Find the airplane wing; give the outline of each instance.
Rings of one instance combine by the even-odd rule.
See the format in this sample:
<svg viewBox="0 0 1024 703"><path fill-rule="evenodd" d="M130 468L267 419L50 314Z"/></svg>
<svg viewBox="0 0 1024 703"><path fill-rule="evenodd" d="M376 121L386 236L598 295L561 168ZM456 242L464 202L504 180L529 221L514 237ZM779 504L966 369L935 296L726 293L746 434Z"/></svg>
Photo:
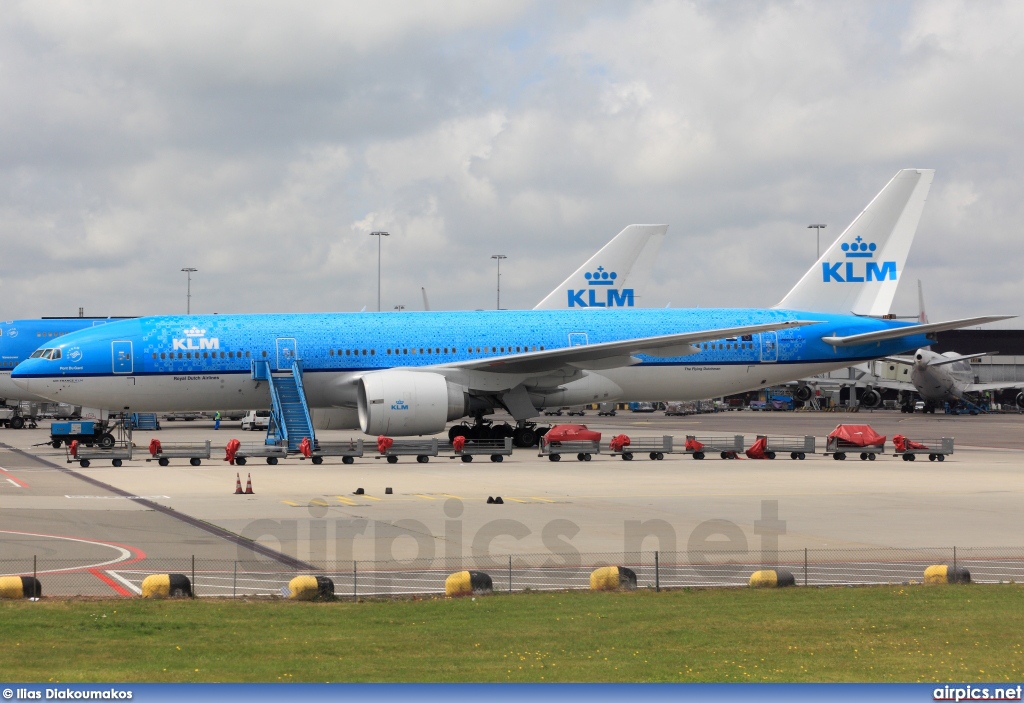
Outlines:
<svg viewBox="0 0 1024 703"><path fill-rule="evenodd" d="M705 330L546 350L501 357L465 361L444 365L440 368L485 371L495 373L525 374L544 373L568 367L580 369L604 369L633 365L639 362L633 355L638 354L665 357L685 356L699 351L693 344L733 337L819 324L821 321L805 321L797 320L755 325Z"/></svg>
<svg viewBox="0 0 1024 703"><path fill-rule="evenodd" d="M822 341L829 345L838 347L852 346L929 333L956 329L1014 318L1004 315L967 318L938 323L911 325L872 332L839 337L835 336L822 337Z"/></svg>
<svg viewBox="0 0 1024 703"><path fill-rule="evenodd" d="M971 393L977 392L992 391L1008 389L1024 389L1024 382L991 382L987 383L973 383L966 386L965 391Z"/></svg>
<svg viewBox="0 0 1024 703"><path fill-rule="evenodd" d="M939 366L946 365L962 361L969 361L981 357L992 355L994 353L978 353L980 354L963 355L959 355L955 357L946 357L940 360L936 360L930 363L929 366Z"/></svg>

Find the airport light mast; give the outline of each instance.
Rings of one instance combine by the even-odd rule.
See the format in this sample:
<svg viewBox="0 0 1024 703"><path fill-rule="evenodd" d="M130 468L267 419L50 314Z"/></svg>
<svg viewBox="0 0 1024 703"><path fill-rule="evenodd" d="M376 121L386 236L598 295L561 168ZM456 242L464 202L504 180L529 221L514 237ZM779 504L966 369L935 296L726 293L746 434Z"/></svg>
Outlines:
<svg viewBox="0 0 1024 703"><path fill-rule="evenodd" d="M812 228L817 230L817 258L820 259L820 231L828 226L825 224L812 224L808 225L808 229L812 229Z"/></svg>
<svg viewBox="0 0 1024 703"><path fill-rule="evenodd" d="M496 310L500 310L500 263L502 259L507 259L507 255L498 254L496 255L492 255L491 258L497 260L497 293Z"/></svg>
<svg viewBox="0 0 1024 703"><path fill-rule="evenodd" d="M369 235L378 237L378 312L381 312L381 241L383 237L389 236L389 233L385 231L373 231Z"/></svg>
<svg viewBox="0 0 1024 703"><path fill-rule="evenodd" d="M191 277L191 273L199 271L197 268L187 267L180 270L187 273L187 314L190 314L190 301L191 295L190 291Z"/></svg>

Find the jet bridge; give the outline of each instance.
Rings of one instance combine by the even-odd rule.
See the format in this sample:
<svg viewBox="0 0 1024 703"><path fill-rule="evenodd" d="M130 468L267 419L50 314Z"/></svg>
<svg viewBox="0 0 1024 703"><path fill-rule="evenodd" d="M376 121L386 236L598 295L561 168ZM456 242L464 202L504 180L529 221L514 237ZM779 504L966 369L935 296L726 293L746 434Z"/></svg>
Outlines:
<svg viewBox="0 0 1024 703"><path fill-rule="evenodd" d="M317 447L311 416L304 389L301 359L292 358L291 367L286 371L272 372L269 361L262 359L252 359L251 371L253 380L268 382L271 399L271 419L269 423L265 443L269 445L287 447L288 452L298 452L303 439L308 438L312 447Z"/></svg>

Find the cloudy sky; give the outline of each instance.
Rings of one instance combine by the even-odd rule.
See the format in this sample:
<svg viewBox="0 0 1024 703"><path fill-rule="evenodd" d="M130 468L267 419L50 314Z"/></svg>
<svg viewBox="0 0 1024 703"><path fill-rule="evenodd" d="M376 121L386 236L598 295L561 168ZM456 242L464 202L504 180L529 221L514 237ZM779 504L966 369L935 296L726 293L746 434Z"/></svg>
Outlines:
<svg viewBox="0 0 1024 703"><path fill-rule="evenodd" d="M583 2L579 3L481 2L96 2L4 2L0 30L0 319L60 314L133 315L185 311L185 266L194 266L193 312L345 311L376 308L377 229L392 233L383 245L383 307L419 309L424 285L436 310L493 307L496 252L509 256L502 268L502 307L531 307L627 223L668 223L669 234L643 300L652 306L764 306L776 303L815 259L813 222L827 223L831 242L900 167L936 168L936 178L896 301L896 312L916 312L915 279L922 278L932 320L986 313L1023 314L1024 202L1024 2Z"/></svg>

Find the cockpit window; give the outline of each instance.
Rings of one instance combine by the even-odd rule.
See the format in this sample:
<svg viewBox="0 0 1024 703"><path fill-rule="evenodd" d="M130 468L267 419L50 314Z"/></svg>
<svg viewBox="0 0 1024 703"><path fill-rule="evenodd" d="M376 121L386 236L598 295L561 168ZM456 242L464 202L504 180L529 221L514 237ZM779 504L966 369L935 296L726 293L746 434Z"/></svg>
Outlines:
<svg viewBox="0 0 1024 703"><path fill-rule="evenodd" d="M47 350L42 349L38 349L31 354L29 358L38 358L42 357Z"/></svg>
<svg viewBox="0 0 1024 703"><path fill-rule="evenodd" d="M52 350L50 358L54 360L58 360L62 358L62 353L60 348L56 348Z"/></svg>

